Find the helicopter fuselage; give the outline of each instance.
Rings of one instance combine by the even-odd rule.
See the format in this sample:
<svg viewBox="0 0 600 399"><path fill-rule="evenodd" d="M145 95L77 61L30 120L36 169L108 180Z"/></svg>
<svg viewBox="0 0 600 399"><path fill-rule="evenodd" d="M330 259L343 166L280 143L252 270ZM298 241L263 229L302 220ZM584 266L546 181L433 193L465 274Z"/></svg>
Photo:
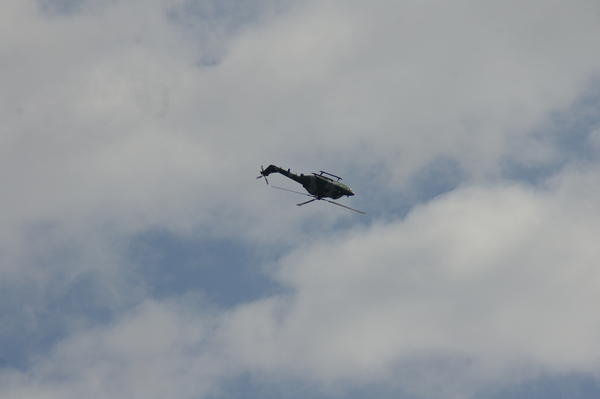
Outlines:
<svg viewBox="0 0 600 399"><path fill-rule="evenodd" d="M353 196L354 194L350 188L344 184L321 174L314 173L310 175L298 174L293 173L288 170L283 169L274 165L269 165L262 173L264 177L272 173L279 173L301 184L306 190L310 194L319 199L324 198L328 198L337 199L343 196Z"/></svg>

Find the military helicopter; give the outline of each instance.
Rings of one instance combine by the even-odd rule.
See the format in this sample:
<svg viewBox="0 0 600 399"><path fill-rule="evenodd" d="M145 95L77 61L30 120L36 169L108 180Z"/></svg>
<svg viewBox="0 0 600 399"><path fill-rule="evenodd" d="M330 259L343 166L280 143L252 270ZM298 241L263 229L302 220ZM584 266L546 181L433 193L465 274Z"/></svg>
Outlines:
<svg viewBox="0 0 600 399"><path fill-rule="evenodd" d="M269 184L266 177L272 173L279 173L301 184L309 194L271 185L271 187L282 190L311 197L313 199L296 204L301 206L317 200L322 200L356 212L361 214L365 214L365 212L343 205L334 201L326 199L327 198L337 199L343 196L353 196L354 194L350 188L339 181L343 178L321 170L319 174L315 173L307 175L302 174L298 175L293 173L288 169L286 170L272 164L265 169L261 166L260 176L256 179L264 178L267 185Z"/></svg>

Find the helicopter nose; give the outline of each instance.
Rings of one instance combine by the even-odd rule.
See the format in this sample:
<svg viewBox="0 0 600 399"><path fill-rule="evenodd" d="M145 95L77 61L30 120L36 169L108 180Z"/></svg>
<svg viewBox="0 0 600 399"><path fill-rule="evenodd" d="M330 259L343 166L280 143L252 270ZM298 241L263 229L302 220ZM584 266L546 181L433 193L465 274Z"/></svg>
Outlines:
<svg viewBox="0 0 600 399"><path fill-rule="evenodd" d="M354 196L355 194L350 190L348 190L348 192L347 196Z"/></svg>

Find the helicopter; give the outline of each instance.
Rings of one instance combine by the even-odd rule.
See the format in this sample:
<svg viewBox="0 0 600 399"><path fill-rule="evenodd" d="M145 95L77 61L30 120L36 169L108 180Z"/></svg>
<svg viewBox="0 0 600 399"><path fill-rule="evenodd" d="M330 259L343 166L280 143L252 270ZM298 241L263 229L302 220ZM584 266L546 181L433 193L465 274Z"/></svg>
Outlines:
<svg viewBox="0 0 600 399"><path fill-rule="evenodd" d="M264 178L267 185L269 185L267 178L271 173L279 173L301 184L309 194L271 185L274 188L294 193L311 197L312 199L297 204L298 207L318 200L322 200L339 206L361 214L367 213L325 198L337 199L346 196L352 196L356 194L346 185L340 182L342 178L333 174L323 171L306 175L301 173L300 175L290 172L290 168L286 170L272 164L265 169L261 165L260 175L256 179Z"/></svg>

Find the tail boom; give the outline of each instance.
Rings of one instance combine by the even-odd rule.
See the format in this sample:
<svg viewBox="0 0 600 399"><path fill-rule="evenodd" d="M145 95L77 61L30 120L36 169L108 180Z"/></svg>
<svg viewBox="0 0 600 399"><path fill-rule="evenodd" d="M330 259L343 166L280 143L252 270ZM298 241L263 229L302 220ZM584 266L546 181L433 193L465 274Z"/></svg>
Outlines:
<svg viewBox="0 0 600 399"><path fill-rule="evenodd" d="M261 175L266 177L272 173L279 173L303 185L304 185L305 181L305 179L303 179L304 175L298 175L291 172L290 173L290 168L286 170L275 165L271 164L265 169L261 171Z"/></svg>

